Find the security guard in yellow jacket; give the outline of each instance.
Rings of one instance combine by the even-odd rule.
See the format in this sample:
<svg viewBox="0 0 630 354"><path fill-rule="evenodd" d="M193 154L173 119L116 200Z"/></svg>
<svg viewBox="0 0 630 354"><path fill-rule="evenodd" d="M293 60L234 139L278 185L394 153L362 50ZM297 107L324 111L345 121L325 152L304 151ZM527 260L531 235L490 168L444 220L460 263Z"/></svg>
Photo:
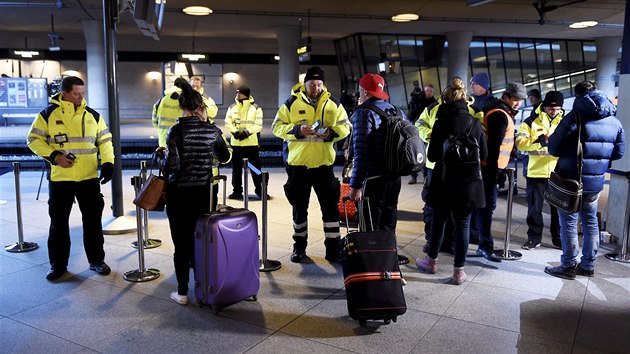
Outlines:
<svg viewBox="0 0 630 354"><path fill-rule="evenodd" d="M319 201L324 225L326 259L330 261L339 261L338 244L340 236L337 204L340 196L340 181L334 176L333 165L336 155L333 144L349 135L351 126L345 110L338 102L334 101L324 85L324 71L316 66L308 69L303 84L298 84L292 88L292 95L280 108L272 125L274 135L284 140L283 152L288 178L287 182L284 186L285 194L293 209L294 246L291 261L299 264L306 255L305 250L307 245L308 227L307 215L311 189L314 189Z"/></svg>
<svg viewBox="0 0 630 354"><path fill-rule="evenodd" d="M237 90L235 101L228 109L226 113L225 124L225 128L231 133L231 144L233 148L232 169L232 180L233 192L229 196L230 199L243 199L242 173L243 167L242 162L243 158L247 158L250 163L260 171L261 165L259 155L259 133L261 132L263 124L263 110L254 102L254 98L250 94L250 88L246 86L240 86ZM251 173L255 188L255 192L257 196L262 197L261 176L252 170Z"/></svg>
<svg viewBox="0 0 630 354"><path fill-rule="evenodd" d="M170 128L177 123L178 118L182 116L182 112L178 101L181 91L180 85L188 82L183 78L179 77L174 81L174 86L164 91L164 96L157 101L153 107L152 121L153 126L157 128L158 136L158 141L159 147L166 147L166 137ZM203 88L201 85L201 79L194 76L191 80L191 86L197 91L201 93L207 108L208 121L214 124L214 118L218 112L218 108L213 100L209 97L203 95Z"/></svg>
<svg viewBox="0 0 630 354"><path fill-rule="evenodd" d="M549 137L560 123L563 118L563 94L557 91L549 91L536 111L520 125L516 139L517 148L522 151L527 152L529 156L526 180L526 197L528 205L528 211L526 221L528 225L528 240L521 248L529 250L538 247L542 241L543 223L542 209L544 200L543 196L551 173L555 168L558 158L549 154L547 150L547 144ZM557 209L550 205L551 217L551 225L550 229L553 246L561 247L559 218Z"/></svg>
<svg viewBox="0 0 630 354"><path fill-rule="evenodd" d="M105 262L104 241L101 220L104 207L104 201L100 189L100 184L104 184L111 180L114 170L114 154L111 134L106 126L105 119L87 105L84 99L85 85L79 77L71 76L63 79L61 92L52 97L50 105L38 114L33 122L27 137L27 144L34 153L45 159L52 165L49 186L49 213L51 220L48 242L48 251L51 268L46 277L49 281L56 280L66 273L70 249L69 218L75 197L82 214L83 226L83 242L90 269L105 276L112 270ZM98 177L99 154L101 162L101 173Z"/></svg>

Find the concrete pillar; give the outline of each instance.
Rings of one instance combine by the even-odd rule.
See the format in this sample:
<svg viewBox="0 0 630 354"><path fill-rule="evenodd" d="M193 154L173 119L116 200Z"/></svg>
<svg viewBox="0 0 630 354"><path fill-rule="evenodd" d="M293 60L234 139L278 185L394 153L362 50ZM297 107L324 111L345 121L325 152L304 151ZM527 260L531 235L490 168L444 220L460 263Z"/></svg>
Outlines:
<svg viewBox="0 0 630 354"><path fill-rule="evenodd" d="M456 32L447 32L448 50L448 63L447 82L450 83L450 79L455 76L461 77L464 83L468 83L469 48L473 34L472 32L456 31Z"/></svg>
<svg viewBox="0 0 630 354"><path fill-rule="evenodd" d="M624 232L624 224L629 221L625 219L628 212L627 201L630 195L630 188L629 177L623 175L611 174L606 217L606 230L618 238L618 243L622 244L622 239L628 237ZM626 134L626 152L628 151L628 140L630 128L630 30L630 6L626 6L625 21L622 43L622 53L619 82L618 95L619 99L617 117L624 127ZM597 61L597 86L608 94L606 90L614 88L614 83L611 78L616 68L616 55L620 41L618 37L596 38L598 56ZM613 162L611 168L622 173L630 173L630 154L626 153L621 159ZM602 63L605 57L606 62Z"/></svg>
<svg viewBox="0 0 630 354"><path fill-rule="evenodd" d="M615 79L617 59L617 54L621 46L622 38L620 37L600 37L595 39L597 51L597 55L596 84L599 89L611 98L615 97Z"/></svg>
<svg viewBox="0 0 630 354"><path fill-rule="evenodd" d="M291 88L298 82L299 70L299 62L297 54L297 49L299 45L301 37L301 30L299 26L282 26L276 28L280 60L278 66L278 108L290 97Z"/></svg>
<svg viewBox="0 0 630 354"><path fill-rule="evenodd" d="M89 106L101 114L109 124L107 84L104 44L103 21L87 20L81 20L86 43L87 67L87 79L86 86L87 95L86 99Z"/></svg>

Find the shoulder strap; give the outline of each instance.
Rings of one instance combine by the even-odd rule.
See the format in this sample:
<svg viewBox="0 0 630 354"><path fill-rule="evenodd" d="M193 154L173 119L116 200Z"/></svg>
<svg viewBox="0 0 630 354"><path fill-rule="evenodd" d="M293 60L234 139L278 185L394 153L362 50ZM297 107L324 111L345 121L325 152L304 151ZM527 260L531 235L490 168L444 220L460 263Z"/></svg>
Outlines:
<svg viewBox="0 0 630 354"><path fill-rule="evenodd" d="M382 117L386 117L384 118L390 117L390 115L381 109L377 106L373 104L365 104L358 107L359 108L365 108L373 111L378 114ZM395 107L394 107L395 109L397 108Z"/></svg>
<svg viewBox="0 0 630 354"><path fill-rule="evenodd" d="M583 165L583 149L581 139L581 133L582 125L581 118L579 112L576 111L576 120L578 132L577 147L578 177L578 181L582 181L581 180Z"/></svg>

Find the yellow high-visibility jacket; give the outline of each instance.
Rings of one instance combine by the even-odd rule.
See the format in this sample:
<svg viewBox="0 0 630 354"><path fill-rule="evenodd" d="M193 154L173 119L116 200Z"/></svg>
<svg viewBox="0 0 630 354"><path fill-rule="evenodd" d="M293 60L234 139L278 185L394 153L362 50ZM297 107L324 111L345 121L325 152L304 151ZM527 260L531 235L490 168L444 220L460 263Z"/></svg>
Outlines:
<svg viewBox="0 0 630 354"><path fill-rule="evenodd" d="M529 157L528 162L527 177L534 178L549 178L550 174L555 168L558 158L549 154L547 147L542 145L538 140L538 137L543 134L549 136L553 133L563 118L565 111L561 111L557 116L552 118L543 110L538 107L535 112L537 113L524 120L520 125L516 139L517 149L528 153Z"/></svg>
<svg viewBox="0 0 630 354"><path fill-rule="evenodd" d="M235 97L235 103L228 108L225 119L225 128L232 134L233 134L239 131L246 131L251 134L244 140L239 140L232 136L231 141L231 146L259 146L258 135L262 130L263 124L263 111L254 101L253 95L248 98L240 102Z"/></svg>
<svg viewBox="0 0 630 354"><path fill-rule="evenodd" d="M115 160L111 134L107 127L105 120L100 114L86 105L86 100L82 102L81 106L75 109L74 103L62 100L62 94L58 93L52 97L49 106L40 112L34 120L27 137L27 145L33 152L51 163L51 173L50 178L52 182L67 181L80 181L97 178L98 174L97 170L99 165L98 157L100 153L101 164L108 163L113 164ZM56 151L75 154L76 158L72 167L64 168L57 165L51 155Z"/></svg>
<svg viewBox="0 0 630 354"><path fill-rule="evenodd" d="M332 99L330 94L325 87L316 104L313 105L305 90L305 85L300 83L294 86L292 90L292 95L279 109L272 125L273 134L285 141L286 147L288 153L285 157L289 166L305 166L309 168L332 165L335 160L335 152L333 144L349 135L351 127L346 111L341 104ZM299 135L299 125L313 125L316 121L320 121L322 127L327 127L332 131L327 140L317 136L310 136L304 137Z"/></svg>

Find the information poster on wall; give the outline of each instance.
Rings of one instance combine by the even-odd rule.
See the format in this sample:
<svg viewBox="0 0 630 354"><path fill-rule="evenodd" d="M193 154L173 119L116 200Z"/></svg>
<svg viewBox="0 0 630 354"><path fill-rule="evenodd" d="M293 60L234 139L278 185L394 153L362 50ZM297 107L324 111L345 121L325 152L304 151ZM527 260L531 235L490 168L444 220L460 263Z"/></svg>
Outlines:
<svg viewBox="0 0 630 354"><path fill-rule="evenodd" d="M6 78L6 85L7 95L8 107L28 107L27 94L27 79L21 78Z"/></svg>
<svg viewBox="0 0 630 354"><path fill-rule="evenodd" d="M32 108L35 107L45 107L48 105L48 101L47 78L28 78L28 107Z"/></svg>
<svg viewBox="0 0 630 354"><path fill-rule="evenodd" d="M7 107L8 105L8 97L6 84L6 79L4 78L0 78L0 107Z"/></svg>

